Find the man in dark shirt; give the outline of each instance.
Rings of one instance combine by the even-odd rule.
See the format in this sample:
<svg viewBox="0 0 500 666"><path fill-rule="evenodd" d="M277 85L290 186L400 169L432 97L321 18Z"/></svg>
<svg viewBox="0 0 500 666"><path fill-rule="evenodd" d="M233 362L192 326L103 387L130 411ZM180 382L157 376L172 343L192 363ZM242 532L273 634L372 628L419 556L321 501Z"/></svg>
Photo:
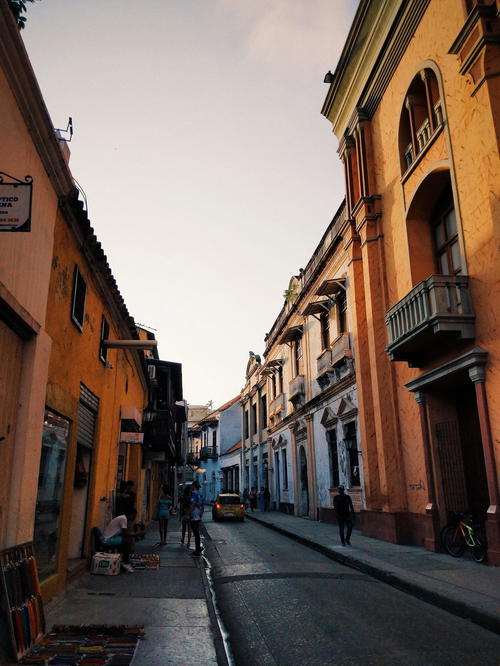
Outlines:
<svg viewBox="0 0 500 666"><path fill-rule="evenodd" d="M338 493L334 498L334 507L336 514L339 527L339 532L342 544L341 546L350 545L350 539L353 527L354 509L350 496L346 494L344 486L338 486ZM344 531L347 526L347 532L344 537Z"/></svg>

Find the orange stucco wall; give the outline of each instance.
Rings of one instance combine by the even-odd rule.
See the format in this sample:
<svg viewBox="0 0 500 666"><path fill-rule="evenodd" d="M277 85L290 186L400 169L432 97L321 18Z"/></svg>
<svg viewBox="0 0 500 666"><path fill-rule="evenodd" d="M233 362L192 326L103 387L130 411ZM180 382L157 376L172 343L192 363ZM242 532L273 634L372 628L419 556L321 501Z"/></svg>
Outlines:
<svg viewBox="0 0 500 666"><path fill-rule="evenodd" d="M350 304L355 316L353 321L357 363L356 370L364 451L367 506L375 511L424 515L428 498L422 427L415 397L404 387L407 382L477 346L488 352L485 383L492 437L496 451L497 477L500 471L500 324L497 306L500 294L500 194L499 190L500 58L497 46L486 47L470 74L462 74L460 56L448 53L465 23L464 5L456 0L431 0L403 54L372 117L362 122L366 138L370 193L381 196L354 208L356 230L351 247ZM476 320L475 339L450 343L424 361L419 368L409 368L406 362L391 362L385 351L388 342L385 318L388 309L405 297L414 286L435 272L431 233L419 226L420 187L429 174L449 172L457 218L462 269L468 276ZM437 78L445 121L406 173L402 173L399 139L400 123L408 90L415 77L424 69L432 70ZM344 94L349 94L344 82L340 85L330 118L340 141L352 122L342 105ZM357 160L347 157L352 163L350 177L357 179ZM352 96L350 108L354 118L357 100ZM484 71L492 76L483 80Z"/></svg>
<svg viewBox="0 0 500 666"><path fill-rule="evenodd" d="M0 62L0 105L1 111L0 134L0 170L22 181L28 174L33 178L31 232L27 233L5 232L0 233L0 299L13 308L19 319L34 330L30 339L22 340L14 334L0 336L0 358L4 375L0 388L0 428L5 438L2 442L2 456L5 463L0 477L2 488L0 495L0 549L31 540L40 454L46 379L51 343L44 329L57 202L57 198L9 84L2 62ZM5 375L8 365L4 362L17 354L18 394L14 405L9 406L9 397L16 387L9 385L10 377Z"/></svg>
<svg viewBox="0 0 500 666"><path fill-rule="evenodd" d="M92 466L90 475L86 525L86 551L88 552L89 531L92 526L102 526L109 513L110 492L115 488L117 467L120 426L120 410L122 406L136 406L141 412L146 402L146 390L137 352L122 350L108 350L108 367L99 358L102 314L110 325L110 339L130 338L130 333L96 279L96 274L86 259L66 221L59 214L56 225L47 319L47 329L53 340L47 388L47 407L70 420L70 431L63 506L61 537L59 547L58 574L45 583L46 593L60 587L64 580L69 545L74 537L73 530L80 529L81 520L73 516L76 493L74 486L78 408L81 382L99 398L99 409L97 417ZM83 332L72 322L73 278L76 263L87 284ZM139 508L142 495L142 476L141 471L142 447L130 445L127 468L127 477L135 481Z"/></svg>

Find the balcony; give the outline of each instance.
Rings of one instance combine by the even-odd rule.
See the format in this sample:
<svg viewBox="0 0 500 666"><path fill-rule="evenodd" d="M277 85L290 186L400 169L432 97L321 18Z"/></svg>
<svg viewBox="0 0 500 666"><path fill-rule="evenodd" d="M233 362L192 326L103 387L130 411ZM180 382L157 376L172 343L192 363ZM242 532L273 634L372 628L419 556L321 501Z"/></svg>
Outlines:
<svg viewBox="0 0 500 666"><path fill-rule="evenodd" d="M217 451L217 447L209 446L205 447L202 447L200 451L200 460L217 459L218 457Z"/></svg>
<svg viewBox="0 0 500 666"><path fill-rule="evenodd" d="M195 452L188 452L186 456L186 464L189 465L198 465L199 463L199 458L197 453Z"/></svg>
<svg viewBox="0 0 500 666"><path fill-rule="evenodd" d="M330 385L336 379L335 368L344 360L352 357L352 353L350 347L350 338L349 333L345 332L340 335L332 344L330 348L324 351L317 359L317 380L321 387L323 389Z"/></svg>
<svg viewBox="0 0 500 666"><path fill-rule="evenodd" d="M297 400L301 396L305 395L305 381L303 375L297 375L289 384L289 397L291 401Z"/></svg>
<svg viewBox="0 0 500 666"><path fill-rule="evenodd" d="M421 358L425 356L426 352L440 344L445 345L451 340L459 339L470 340L475 338L474 316L467 276L433 275L413 288L404 298L388 310L386 317L389 343L386 350L392 361L407 361L410 366L418 367Z"/></svg>
<svg viewBox="0 0 500 666"><path fill-rule="evenodd" d="M269 412L270 416L272 416L283 410L285 405L285 394L281 393L273 400L271 402L269 406Z"/></svg>

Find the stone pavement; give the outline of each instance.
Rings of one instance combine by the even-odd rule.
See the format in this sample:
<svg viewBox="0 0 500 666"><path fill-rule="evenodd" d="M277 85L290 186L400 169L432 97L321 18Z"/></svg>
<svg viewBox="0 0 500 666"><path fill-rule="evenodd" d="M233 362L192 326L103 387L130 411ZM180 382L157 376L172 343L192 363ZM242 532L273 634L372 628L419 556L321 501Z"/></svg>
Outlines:
<svg viewBox="0 0 500 666"><path fill-rule="evenodd" d="M364 536L355 529L351 538L351 546L341 546L337 526L277 512L247 511L247 517L265 525L350 567L363 572L461 617L466 618L490 630L500 633L500 568L474 562L468 553L459 559L440 553L433 553L419 547L395 544Z"/></svg>
<svg viewBox="0 0 500 666"><path fill-rule="evenodd" d="M137 570L132 573L121 572L118 576L91 575L87 572L68 588L64 596L45 605L47 629L56 623L79 624L96 623L141 625L145 627L145 639L141 641L133 666L166 666L171 664L193 666L215 666L226 663L223 645L211 599L206 573L201 558L190 557L195 542L192 542L190 551L180 543L180 524L176 516L170 518L166 546L158 547L157 522L151 525L144 540L137 543L135 552L160 553L160 570Z"/></svg>

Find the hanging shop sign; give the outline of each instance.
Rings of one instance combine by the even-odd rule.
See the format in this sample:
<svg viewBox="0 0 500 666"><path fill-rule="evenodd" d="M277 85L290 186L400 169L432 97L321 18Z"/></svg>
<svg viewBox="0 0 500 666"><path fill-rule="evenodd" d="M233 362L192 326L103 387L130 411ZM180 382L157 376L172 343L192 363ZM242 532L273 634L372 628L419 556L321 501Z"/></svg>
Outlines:
<svg viewBox="0 0 500 666"><path fill-rule="evenodd" d="M139 444L143 444L144 440L144 433L130 432L120 432L120 443Z"/></svg>
<svg viewBox="0 0 500 666"><path fill-rule="evenodd" d="M0 231L21 232L29 232L31 228L32 177L27 175L23 181L16 178L4 172L0 171Z"/></svg>

